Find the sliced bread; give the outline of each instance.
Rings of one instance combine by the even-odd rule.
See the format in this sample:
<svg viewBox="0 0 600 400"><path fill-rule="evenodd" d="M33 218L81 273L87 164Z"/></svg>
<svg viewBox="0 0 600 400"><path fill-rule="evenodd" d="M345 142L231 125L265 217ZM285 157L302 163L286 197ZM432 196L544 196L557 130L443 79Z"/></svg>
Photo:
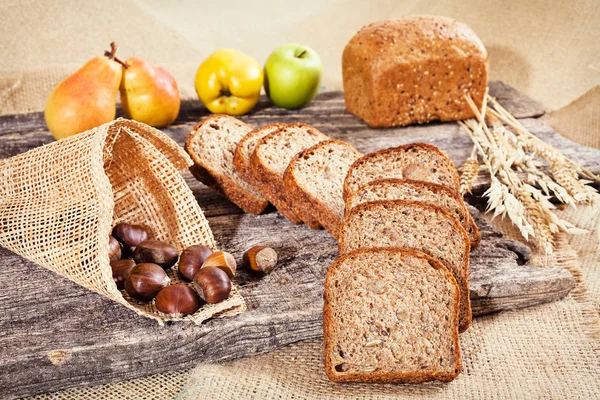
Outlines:
<svg viewBox="0 0 600 400"><path fill-rule="evenodd" d="M328 270L325 283L323 321L325 367L328 378L336 382L382 382L417 383L435 380L451 381L462 371L457 324L459 308L459 289L454 278L440 262L418 251L401 248L375 248L371 249L357 249L336 260Z"/></svg>
<svg viewBox="0 0 600 400"><path fill-rule="evenodd" d="M327 140L319 143L297 154L290 162L284 174L283 179L284 192L287 198L292 200L295 212L305 221L313 217L336 239L344 214L344 201L342 197L343 182L350 165L362 155L349 144L338 140Z"/></svg>
<svg viewBox="0 0 600 400"><path fill-rule="evenodd" d="M470 303L468 281L469 271L470 241L468 235L457 219L441 208L430 203L408 200L382 200L357 205L345 216L339 236L339 254L343 255L357 248L382 247L404 247L421 251L441 261L453 275L457 282L461 292L460 305L459 332L463 332L470 326L472 318Z"/></svg>
<svg viewBox="0 0 600 400"><path fill-rule="evenodd" d="M348 212L357 205L373 201L384 200L413 200L429 202L434 204L444 209L457 218L463 227L467 232L471 241L471 247L476 247L481 238L478 228L466 207L463 199L458 193L443 185L422 181L418 181L407 179L400 179L390 178L370 182L362 186L356 191L352 193L346 202L346 212Z"/></svg>
<svg viewBox="0 0 600 400"><path fill-rule="evenodd" d="M312 146L329 138L312 126L299 123L294 123L267 135L258 141L250 159L250 170L257 182L257 189L289 220L293 223L299 223L303 220L295 213L290 199L286 198L283 188L283 175L289 163L295 155ZM312 218L306 222L313 227L319 227L317 220Z"/></svg>
<svg viewBox="0 0 600 400"><path fill-rule="evenodd" d="M238 142L248 133L253 130L250 126L232 117L223 115L213 115L204 119L192 129L186 140L185 149L191 157L195 164L191 171L195 177L208 186L219 191L235 204L247 212L259 214L267 207L268 201L252 186L242 179L235 169L233 163L233 156Z"/></svg>
<svg viewBox="0 0 600 400"><path fill-rule="evenodd" d="M250 159L258 141L269 134L277 131L286 125L283 123L274 123L263 126L248 133L238 142L233 160L234 166L237 172L242 178L255 187L260 185L251 172L250 163Z"/></svg>
<svg viewBox="0 0 600 400"><path fill-rule="evenodd" d="M424 143L414 143L386 149L367 154L355 162L348 172L344 185L344 199L346 199L361 186L373 180L392 178L420 180L445 185L458 192L459 188L459 178L457 170L451 160L435 146Z"/></svg>

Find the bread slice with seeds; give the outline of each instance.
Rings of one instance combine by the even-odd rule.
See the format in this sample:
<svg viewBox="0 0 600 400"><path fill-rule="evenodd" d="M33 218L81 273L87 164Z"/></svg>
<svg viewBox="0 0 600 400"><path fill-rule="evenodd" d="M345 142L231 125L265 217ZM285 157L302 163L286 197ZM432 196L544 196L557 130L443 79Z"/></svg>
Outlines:
<svg viewBox="0 0 600 400"><path fill-rule="evenodd" d="M468 280L469 272L470 241L466 232L457 219L441 208L430 203L408 200L383 200L360 204L355 207L346 215L340 231L338 243L340 256L358 248L383 247L403 247L418 250L441 261L453 275L460 289L460 306L459 331L464 332L471 324L472 316L470 304Z"/></svg>
<svg viewBox="0 0 600 400"><path fill-rule="evenodd" d="M363 155L349 144L338 140L327 140L319 143L297 154L288 165L283 177L284 192L287 198L291 199L295 211L303 220L307 220L312 216L316 216L316 220L336 239L344 214L344 204L342 193L344 179L351 164Z"/></svg>
<svg viewBox="0 0 600 400"><path fill-rule="evenodd" d="M274 123L263 126L248 133L238 142L233 160L234 166L237 172L242 178L255 187L260 186L260 184L251 172L250 163L250 159L258 141L269 134L273 133L286 126L284 123Z"/></svg>
<svg viewBox="0 0 600 400"><path fill-rule="evenodd" d="M328 270L325 283L323 318L325 371L329 379L336 382L403 383L418 383L435 380L451 381L462 371L457 324L459 308L459 289L454 278L440 262L418 251L394 247L357 249L336 260Z"/></svg>
<svg viewBox="0 0 600 400"><path fill-rule="evenodd" d="M414 143L386 149L367 154L353 164L348 172L344 185L344 199L348 198L352 193L365 184L371 181L380 179L391 178L420 180L445 185L458 192L459 188L459 178L457 170L451 160L435 146L424 143Z"/></svg>
<svg viewBox="0 0 600 400"><path fill-rule="evenodd" d="M357 191L353 192L347 200L345 207L347 213L354 207L360 204L380 200L414 200L432 203L442 208L458 219L461 224L468 234L470 239L472 248L477 246L481 238L478 228L466 207L464 200L458 193L443 185L428 182L405 179L388 178L370 182L360 187Z"/></svg>
<svg viewBox="0 0 600 400"><path fill-rule="evenodd" d="M191 170L194 176L208 186L220 192L244 211L259 215L268 205L268 201L253 187L245 181L236 171L233 164L233 155L240 140L248 133L252 131L252 127L232 117L224 115L213 115L204 119L194 127L188 136L185 145L185 149L191 157L195 164Z"/></svg>
<svg viewBox="0 0 600 400"><path fill-rule="evenodd" d="M283 188L283 175L287 167L294 156L304 150L309 148L318 143L330 139L309 124L294 123L267 135L258 141L250 160L250 170L256 180L258 190L289 220L293 223L299 223L303 221L294 211L294 207L290 199L286 198ZM312 218L305 222L312 227L319 226L318 221Z"/></svg>

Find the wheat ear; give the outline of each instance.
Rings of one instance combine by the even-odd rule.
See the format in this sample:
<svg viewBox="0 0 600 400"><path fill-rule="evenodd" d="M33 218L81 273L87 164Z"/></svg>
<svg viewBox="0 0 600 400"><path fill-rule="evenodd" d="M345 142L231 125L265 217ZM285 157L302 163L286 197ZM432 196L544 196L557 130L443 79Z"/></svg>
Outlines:
<svg viewBox="0 0 600 400"><path fill-rule="evenodd" d="M459 169L460 175L460 192L463 196L467 193L471 193L473 184L478 174L479 166L477 155L477 149L474 145L470 156L462 165Z"/></svg>

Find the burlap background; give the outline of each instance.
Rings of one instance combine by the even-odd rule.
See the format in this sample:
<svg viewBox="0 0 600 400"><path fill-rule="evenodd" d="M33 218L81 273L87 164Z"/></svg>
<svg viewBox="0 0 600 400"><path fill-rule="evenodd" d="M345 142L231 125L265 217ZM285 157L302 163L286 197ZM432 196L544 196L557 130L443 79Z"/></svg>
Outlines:
<svg viewBox="0 0 600 400"><path fill-rule="evenodd" d="M0 3L0 114L43 110L45 99L54 84L89 58L100 53L112 39L120 43L120 56L140 55L173 71L185 98L193 95L193 72L204 57L219 47L235 47L247 52L263 62L271 50L284 42L295 41L315 47L325 63L323 86L327 90L341 87L340 55L345 43L359 27L371 21L409 14L442 14L465 21L480 35L490 53L491 78L503 80L545 104L551 112L544 117L558 132L580 143L600 148L600 3L592 0L520 1L499 0L494 2L434 0L396 1L335 1L309 0L295 3L270 0L258 4L240 0L223 2L110 0L94 3L69 1L39 2L9 0ZM494 398L596 398L599 391L599 371L600 254L597 237L593 234L562 240L558 259L578 276L578 288L565 300L535 308L478 318L463 339L465 372L453 384L422 387L330 385L321 371L321 340L297 344L271 354L225 364L200 366L192 375L180 398L328 398L350 394L355 398L413 397ZM167 399L180 391L189 373L177 372L110 385L72 390L36 397L47 399ZM589 228L599 224L581 209L570 212L569 219L586 223Z"/></svg>

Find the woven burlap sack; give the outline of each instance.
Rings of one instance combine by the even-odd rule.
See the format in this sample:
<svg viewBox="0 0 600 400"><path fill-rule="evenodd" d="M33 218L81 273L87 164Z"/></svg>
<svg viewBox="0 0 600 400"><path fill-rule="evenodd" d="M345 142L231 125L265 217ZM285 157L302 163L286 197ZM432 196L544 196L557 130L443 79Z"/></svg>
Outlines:
<svg viewBox="0 0 600 400"><path fill-rule="evenodd" d="M141 315L157 320L160 324L168 320L175 320L157 311L153 303L138 302L118 290L113 280L108 254L108 238L115 223L124 222L146 226L152 233L152 238L173 244L180 250L197 243L216 248L212 232L196 200L179 172L193 164L183 149L162 132L140 123L120 119L78 135L49 144L0 162L0 244L20 255L72 281L121 304ZM245 311L245 303L235 287L230 297L219 304L205 306L192 316L180 318L199 323L215 315L230 315ZM168 272L173 283L179 283L178 275L172 270Z"/></svg>

